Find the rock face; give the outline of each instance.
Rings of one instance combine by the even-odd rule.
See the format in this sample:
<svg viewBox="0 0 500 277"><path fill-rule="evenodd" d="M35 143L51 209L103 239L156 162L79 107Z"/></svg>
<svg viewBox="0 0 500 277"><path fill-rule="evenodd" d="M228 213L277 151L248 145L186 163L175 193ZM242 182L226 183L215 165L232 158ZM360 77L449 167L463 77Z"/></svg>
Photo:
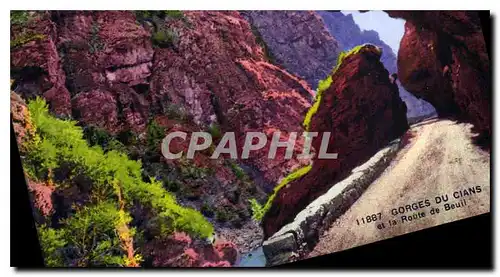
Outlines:
<svg viewBox="0 0 500 277"><path fill-rule="evenodd" d="M399 96L397 85L390 82L388 72L380 61L380 50L373 46L365 46L356 54L352 54L346 57L339 68L332 76L333 81L331 85L323 94L320 106L311 120L310 132L331 132L328 149L328 153L338 153L338 159L313 159L312 169L304 176L293 181L278 192L270 209L265 215L263 222L265 238L269 237L283 226L292 221L296 215L315 199L327 191L330 187L350 173L353 168L367 160L381 148L385 146L392 140L403 134L408 127L406 116L406 106ZM312 144L315 149L320 149L322 137L315 137Z"/></svg>
<svg viewBox="0 0 500 277"><path fill-rule="evenodd" d="M417 12L389 11L389 16L406 19L405 32L398 55L398 70L400 81L407 90L431 103L436 109L440 116L453 116L467 121L473 124L478 135L478 142L484 145L489 145L491 137L491 87L490 64L479 19L476 12L457 11L447 12L442 11Z"/></svg>
<svg viewBox="0 0 500 277"><path fill-rule="evenodd" d="M185 106L196 122L203 124L218 123L223 131L235 132L239 150L244 142L244 133L254 131L269 133L267 149L271 140L272 131L279 130L284 133L283 141L287 132L302 130L301 121L310 105L308 101L312 94L308 85L302 80L292 75L279 67L267 62L261 46L257 44L248 22L237 12L210 12L184 12L189 24L181 21L166 22L166 26L180 35L175 47L156 50L153 65L153 73L150 83L150 96L153 107L164 112L168 107L157 106L169 103ZM295 160L286 161L282 159L268 160L266 150L250 154L250 159L244 162L263 175L263 185L271 189L281 176L299 163Z"/></svg>
<svg viewBox="0 0 500 277"><path fill-rule="evenodd" d="M337 57L340 51L337 41L330 34L326 28L320 16L313 11L244 11L243 14L248 20L257 34L260 35L272 56L273 61L277 64L285 68L292 73L306 80L311 87L315 89L319 81L325 78L331 71L336 62Z"/></svg>
<svg viewBox="0 0 500 277"><path fill-rule="evenodd" d="M269 63L248 22L237 12L182 12L182 18L164 17L145 22L133 12L126 11L31 12L31 20L24 26L13 26L11 41L19 41L11 50L11 68L14 91L27 100L40 95L48 101L51 111L59 116L76 120L87 130L96 127L124 143L132 158L142 160L145 174L163 181L184 203L201 211L214 223L215 229L226 237L232 237L242 232L233 229L245 227L250 243L242 239L237 240L239 250L248 251L261 237L261 231L257 224L251 224L249 198L263 199L265 195L262 189L271 190L279 178L307 161L285 160L283 147L278 150L276 160L267 159L267 151L274 131L282 131L281 140L287 140L290 131L302 131L301 122L310 106L312 91L305 81L276 65ZM235 165L224 159L210 160L208 153L200 153L191 164L169 163L162 157L159 149L153 149L159 142L150 147L147 137L151 122L156 122L165 131L208 131L211 125L222 131L235 132L240 156L245 132L255 131L268 133L268 142L263 150L251 152L249 160L238 161L255 182L235 174ZM64 212L70 209L66 204L74 200L67 195L78 197L84 194L73 188L70 192L55 193L61 204L55 205L56 217L63 217L58 211ZM165 30L164 44L158 43L159 30ZM184 143L173 147L185 149L188 144ZM29 40L24 39L25 32L32 36ZM213 170L215 174L206 174L207 169ZM295 146L300 149L301 139Z"/></svg>
<svg viewBox="0 0 500 277"><path fill-rule="evenodd" d="M235 261L237 252L234 245L229 242L222 241L216 242L214 246L207 244L203 245L192 240L189 236L184 233L174 233L174 234L160 241L155 241L145 246L145 252L155 259L147 261L148 266L163 267L205 267L209 266L214 267L230 267Z"/></svg>
<svg viewBox="0 0 500 277"><path fill-rule="evenodd" d="M61 54L67 79L66 83L72 95L72 107L74 117L86 124L96 125L105 128L112 133L128 130L139 132L144 130L148 114L148 103L146 98L138 88L142 85L147 85L153 57L153 50L150 39L150 34L141 25L137 24L134 14L130 12L107 11L105 12L94 12L56 13L53 17L58 27L58 48Z"/></svg>
<svg viewBox="0 0 500 277"><path fill-rule="evenodd" d="M369 43L376 45L381 48L383 53L381 59L382 62L390 74L397 73L397 58L392 48L380 39L378 33L372 30L361 30L354 20L352 14L346 15L340 12L333 12L319 11L317 12L322 18L330 33L335 37L339 44L341 50L348 50L360 44ZM398 83L400 96L407 106L407 118L414 118L435 113L435 108L427 102L414 96L407 91Z"/></svg>
<svg viewBox="0 0 500 277"><path fill-rule="evenodd" d="M237 12L183 12L183 20L157 19L155 23L168 31L172 44L168 47L153 47L151 38L156 29L151 24L141 23L134 13L126 11L80 12L37 13L29 26L13 30L14 36L20 36L24 30L43 35L44 39L31 41L12 49L12 70L17 92L26 98L41 94L49 101L51 109L59 115L71 116L85 125L98 126L115 135L129 131L140 134L145 131L147 123L151 117L171 114L172 110L184 109L198 125L206 126L215 122L223 130L235 131L239 146L243 145L244 131L263 131L270 134L275 130L282 130L284 140L288 132L302 130L300 123L309 106L312 92L307 83L279 67L268 62L247 21ZM249 156L248 165L259 174L264 174L262 184L272 188L279 177L298 164L296 160L285 161L278 159L270 162L264 150ZM309 41L310 46L323 43ZM333 45L334 41L328 36L328 43ZM312 14L307 15L312 18L319 20Z"/></svg>
<svg viewBox="0 0 500 277"><path fill-rule="evenodd" d="M30 113L29 112L25 102L19 95L11 91L10 95L11 109L11 118L14 131L16 135L16 140L20 151L24 151L26 149L23 149L26 142L29 141L29 137L33 132L31 124L27 119L29 117L25 116Z"/></svg>
<svg viewBox="0 0 500 277"><path fill-rule="evenodd" d="M65 85L66 80L56 46L57 37L55 24L50 19L50 14L46 12L40 14L35 18L26 26L12 26L11 41L28 41L22 45L15 45L11 50L11 76L15 79L14 90L24 98L29 98L37 95L42 96L47 100L50 105L52 111L56 114L62 116L67 116L71 114L70 94Z"/></svg>

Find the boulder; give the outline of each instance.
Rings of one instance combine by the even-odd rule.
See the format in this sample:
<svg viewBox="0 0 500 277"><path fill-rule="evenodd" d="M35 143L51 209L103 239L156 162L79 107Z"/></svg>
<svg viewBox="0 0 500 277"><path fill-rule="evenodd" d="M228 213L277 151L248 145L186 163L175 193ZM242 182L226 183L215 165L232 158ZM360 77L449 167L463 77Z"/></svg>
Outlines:
<svg viewBox="0 0 500 277"><path fill-rule="evenodd" d="M360 51L346 56L340 66L332 76L332 83L323 93L317 112L313 115L310 124L310 132L331 132L327 153L338 153L338 159L320 159L316 156L313 160L312 168L307 174L291 182L279 191L270 208L263 218L264 236L268 238L282 227L293 220L297 214L309 204L350 173L353 168L366 161L380 149L396 138L402 135L408 128L406 116L406 106L399 96L397 85L389 81L389 75L380 60L381 50L373 45L361 46ZM314 137L312 144L315 149L320 149L322 136Z"/></svg>
<svg viewBox="0 0 500 277"><path fill-rule="evenodd" d="M406 19L405 30L398 55L399 78L403 86L411 93L426 100L435 107L439 116L446 117L450 116L474 124L474 130L478 135L476 141L487 148L491 143L491 104L492 100L490 62L479 18L477 12L471 11L427 11L419 12L397 11L389 11L389 16Z"/></svg>

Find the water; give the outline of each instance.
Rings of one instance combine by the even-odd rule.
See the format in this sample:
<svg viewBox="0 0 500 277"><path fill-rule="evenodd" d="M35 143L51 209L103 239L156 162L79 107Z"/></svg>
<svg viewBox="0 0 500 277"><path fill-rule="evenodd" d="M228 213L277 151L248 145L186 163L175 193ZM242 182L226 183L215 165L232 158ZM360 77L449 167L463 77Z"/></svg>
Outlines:
<svg viewBox="0 0 500 277"><path fill-rule="evenodd" d="M266 260L262 247L260 247L244 255L240 260L235 266L238 267L265 267L266 265Z"/></svg>

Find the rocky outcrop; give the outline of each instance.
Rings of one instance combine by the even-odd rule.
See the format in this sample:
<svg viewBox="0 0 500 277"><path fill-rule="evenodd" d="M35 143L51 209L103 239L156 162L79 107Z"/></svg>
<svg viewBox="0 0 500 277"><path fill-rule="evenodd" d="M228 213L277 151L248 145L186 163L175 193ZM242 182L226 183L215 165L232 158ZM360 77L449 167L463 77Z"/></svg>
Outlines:
<svg viewBox="0 0 500 277"><path fill-rule="evenodd" d="M31 20L25 24L21 25L13 25L11 35L11 79L15 80L13 89L24 98L31 98L35 96L43 96L48 102L52 111L59 116L67 116L71 114L70 94L65 85L66 80L56 46L57 36L55 24L50 19L50 13L46 12L39 12L32 15Z"/></svg>
<svg viewBox="0 0 500 277"><path fill-rule="evenodd" d="M14 131L16 135L16 139L18 146L19 150L22 152L26 150L25 143L29 140L29 136L33 134L33 130L31 124L28 114L29 114L28 108L24 100L16 93L11 91L10 96L10 104L11 118Z"/></svg>
<svg viewBox="0 0 500 277"><path fill-rule="evenodd" d="M217 242L213 245L194 240L184 233L174 233L173 235L159 240L155 240L146 245L144 251L154 258L147 262L147 266L162 267L230 267L236 260L236 250L234 244L225 241Z"/></svg>
<svg viewBox="0 0 500 277"><path fill-rule="evenodd" d="M436 109L440 116L451 116L468 121L474 125L475 131L480 135L476 138L482 145L489 145L491 137L491 86L490 63L479 19L477 12L457 11L431 11L419 12L389 11L390 16L407 20L403 37L398 55L398 69L400 81L407 90L431 103Z"/></svg>
<svg viewBox="0 0 500 277"><path fill-rule="evenodd" d="M138 132L144 130L147 117L147 102L137 87L147 83L153 56L153 51L149 34L141 25L137 24L134 14L130 12L55 12L35 12L27 25L19 26L13 25L13 40L27 33L42 38L30 40L26 43L21 43L12 49L11 58L12 77L16 80L15 90L25 98L30 98L39 95L47 99L53 112L58 115L71 116L85 124L102 127L114 134L130 129Z"/></svg>
<svg viewBox="0 0 500 277"><path fill-rule="evenodd" d="M261 37L270 53L273 62L283 67L292 73L306 80L311 87L315 89L319 81L325 78L331 71L335 63L340 50L336 40L327 30L320 16L313 11L244 11L242 13L249 22L257 35Z"/></svg>
<svg viewBox="0 0 500 277"><path fill-rule="evenodd" d="M323 93L317 112L311 117L310 132L331 132L328 148L328 153L338 153L338 159L322 159L314 158L312 167L307 174L291 182L279 191L270 208L263 218L264 236L268 238L282 227L293 220L297 214L316 198L323 194L338 181L346 177L354 167L367 160L381 148L404 133L408 127L406 116L406 107L398 95L398 89L396 85L390 82L388 72L380 61L381 50L369 44L360 48L359 52L351 54L344 58L340 66L332 76L332 83ZM315 149L320 149L322 137L315 137L312 144Z"/></svg>
<svg viewBox="0 0 500 277"><path fill-rule="evenodd" d="M354 20L352 14L345 15L340 12L336 12L316 11L322 18L329 31L336 39L339 43L340 49L346 51L360 44L369 43L376 45L382 49L382 55L381 60L384 65L390 74L397 73L397 58L392 48L380 39L378 33L372 30L361 30ZM424 100L417 98L411 94L397 81L399 89L400 96L407 106L407 118L414 118L433 114L435 111L434 107Z"/></svg>
<svg viewBox="0 0 500 277"><path fill-rule="evenodd" d="M156 110L164 111L168 109L164 104L184 105L197 123L207 125L214 122L220 125L222 131L235 132L238 146L241 154L245 133L255 131L269 133L267 146L262 151L251 153L249 159L244 162L263 176L263 186L270 190L281 176L300 163L295 160L285 160L279 157L269 161L266 150L269 146L273 131L281 130L285 141L288 132L302 130L301 121L310 105L308 100L313 93L305 82L277 66L267 62L262 47L258 44L249 24L238 12L185 12L185 17L189 24L183 21L170 21L164 26L179 36L173 48L156 49L153 65L153 74L150 81L150 96L152 105Z"/></svg>
<svg viewBox="0 0 500 277"><path fill-rule="evenodd" d="M141 85L147 85L154 53L149 34L141 25L137 23L134 14L130 12L111 11L103 12L55 12L52 19L57 23L58 33L58 48L63 60L63 67L66 73L66 84L72 95L72 108L74 117L84 123L102 127L115 134L127 130L138 132L144 131L148 116L148 102L143 92L139 89Z"/></svg>
<svg viewBox="0 0 500 277"><path fill-rule="evenodd" d="M222 129L236 132L239 147L243 144L245 131L263 131L271 134L276 129L284 132L301 131L300 123L310 104L312 91L304 81L275 65L268 63L262 48L257 42L249 23L237 12L184 12L183 19L155 18L156 30L149 22L141 23L134 13L126 11L80 12L55 12L49 13L36 13L29 26L13 30L14 38L24 32L42 34L44 39L33 40L14 48L12 54L13 77L16 81L16 91L26 98L42 95L48 100L53 111L61 115L70 115L83 124L101 127L115 135L129 131L140 134L145 131L148 120L159 115L170 115L173 110L184 109L194 122L205 127L213 123L220 125ZM258 174L264 174L262 184L272 188L279 177L298 164L296 160L284 161L280 158L270 162L264 150L252 154L248 163ZM166 40L172 40L168 47L153 47L151 37L156 35L158 26L167 31Z"/></svg>

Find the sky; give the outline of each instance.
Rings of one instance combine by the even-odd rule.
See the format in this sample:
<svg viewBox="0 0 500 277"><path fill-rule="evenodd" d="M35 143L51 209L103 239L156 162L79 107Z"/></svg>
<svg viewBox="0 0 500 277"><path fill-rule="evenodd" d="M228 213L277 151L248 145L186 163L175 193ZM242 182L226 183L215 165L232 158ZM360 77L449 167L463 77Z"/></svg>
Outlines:
<svg viewBox="0 0 500 277"><path fill-rule="evenodd" d="M390 46L393 50L396 55L399 49L400 41L404 33L404 25L405 21L401 19L395 19L388 16L385 12L381 11L372 11L361 13L357 11L342 11L342 13L347 14L352 14L355 22L363 30L373 30L379 33L380 39Z"/></svg>

